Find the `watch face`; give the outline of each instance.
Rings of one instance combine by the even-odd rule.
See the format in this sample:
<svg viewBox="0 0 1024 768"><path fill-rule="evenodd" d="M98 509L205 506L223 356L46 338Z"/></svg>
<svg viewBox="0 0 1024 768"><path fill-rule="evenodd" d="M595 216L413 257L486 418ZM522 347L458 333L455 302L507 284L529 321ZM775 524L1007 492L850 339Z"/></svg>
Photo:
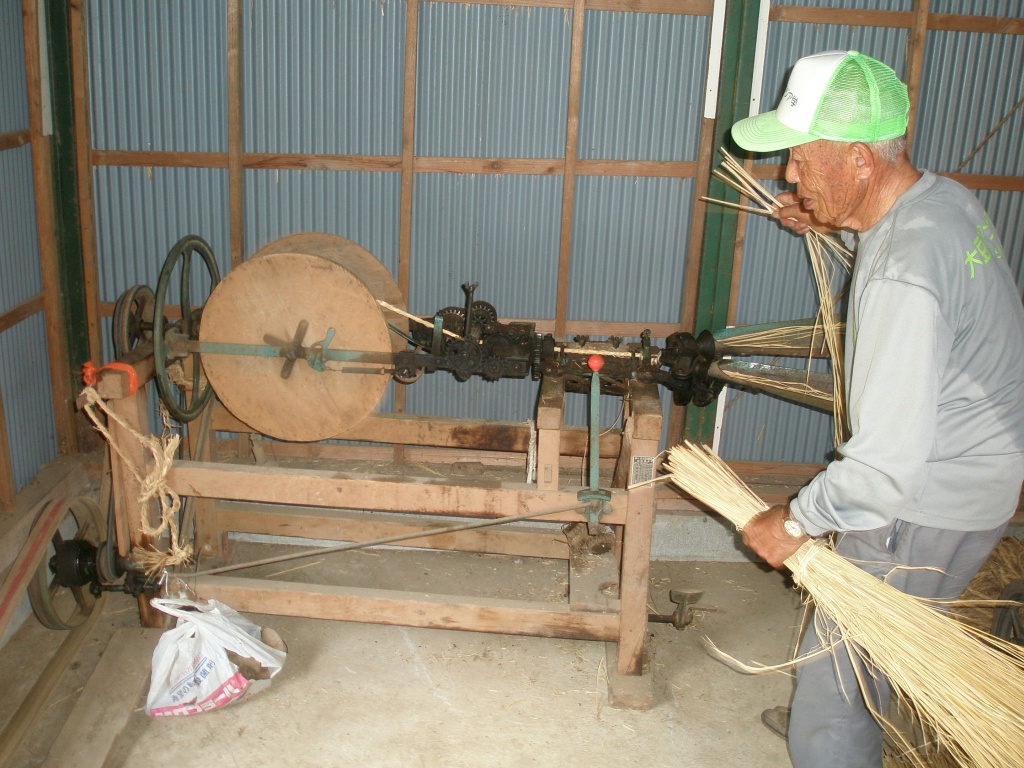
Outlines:
<svg viewBox="0 0 1024 768"><path fill-rule="evenodd" d="M784 521L784 529L789 535L795 538L803 537L805 534L799 523L792 519L789 518Z"/></svg>

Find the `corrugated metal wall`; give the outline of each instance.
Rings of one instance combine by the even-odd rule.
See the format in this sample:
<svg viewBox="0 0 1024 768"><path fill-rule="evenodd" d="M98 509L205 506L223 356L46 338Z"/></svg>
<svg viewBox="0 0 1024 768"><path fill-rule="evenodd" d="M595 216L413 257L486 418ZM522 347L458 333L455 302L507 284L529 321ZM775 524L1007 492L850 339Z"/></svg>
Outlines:
<svg viewBox="0 0 1024 768"><path fill-rule="evenodd" d="M21 0L1 0L0 5L0 96L3 100L4 107L0 112L0 134L27 129L29 125L28 101L26 89L25 53L22 32Z"/></svg>
<svg viewBox="0 0 1024 768"><path fill-rule="evenodd" d="M525 8L429 2L420 6L415 154L431 156L550 158L564 155L571 20L561 9Z"/></svg>
<svg viewBox="0 0 1024 768"><path fill-rule="evenodd" d="M92 144L96 150L132 150L186 152L226 151L226 23L224 5L200 0L168 2L145 0L132 4L130 13L120 4L88 3L89 74ZM152 168L97 166L93 173L101 301L112 301L135 283L155 287L164 256L184 234L198 234L211 244L223 274L228 267L227 171L207 168Z"/></svg>
<svg viewBox="0 0 1024 768"><path fill-rule="evenodd" d="M135 0L127 4L112 2L88 2L89 73L92 144L97 150L139 150L190 152L226 150L226 23L224 3L199 0Z"/></svg>
<svg viewBox="0 0 1024 768"><path fill-rule="evenodd" d="M293 3L282 1L243 5L244 143L245 152L386 155L400 154L406 6L403 2L364 0ZM564 153L572 13L561 9L425 3L419 9L415 151L418 156L560 158ZM414 184L409 309L426 314L463 301L462 282L479 282L477 298L493 303L505 317L551 318L555 310L562 185L561 176L420 174ZM94 145L97 149L225 151L224 6L214 2L139 3L130 15L120 6L92 2L88 7ZM581 97L579 157L593 159L694 160L704 88L709 18L692 16L588 12ZM579 178L568 310L572 319L676 322L680 312L692 179ZM103 301L110 301L134 282L153 285L165 252L181 233L194 232L207 238L222 261L227 253L225 173L219 170L144 169L112 166L97 168L94 177ZM394 274L398 274L399 173L316 170L246 170L244 180L245 255L286 233L314 230L340 234L369 249ZM409 387L407 409L414 413L520 420L531 418L537 388L529 382L458 383L441 373ZM568 420L583 423L583 406L570 402ZM606 403L608 422L619 405Z"/></svg>
<svg viewBox="0 0 1024 768"><path fill-rule="evenodd" d="M250 152L394 155L400 152L405 29L405 3L359 0L343 2L272 0L245 4L243 25L245 150ZM223 4L211 3L223 14Z"/></svg>
<svg viewBox="0 0 1024 768"><path fill-rule="evenodd" d="M821 8L892 11L910 12L913 8L914 0L786 0L786 2L773 2L772 5L780 5ZM936 10L933 6L932 10Z"/></svg>
<svg viewBox="0 0 1024 768"><path fill-rule="evenodd" d="M244 146L245 152L396 156L401 150L406 5L398 0L311 1L264 0L243 4ZM564 152L571 10L437 2L419 5L415 151L417 156L560 158ZM98 149L226 152L225 5L201 0L149 1L131 5L95 2L88 4L93 144ZM418 173L414 183L409 306L421 314L462 302L461 282L479 282L477 297L495 304L503 316L551 318L555 303L562 180L557 176ZM704 87L710 19L700 16L587 11L577 155L582 159L695 161ZM679 315L694 182L690 179L580 177L576 181L568 308L569 318L629 322L674 322ZM219 169L149 169L109 166L94 171L102 298L109 302L132 283L154 284L165 253L181 234L192 231L208 239L226 270L228 248L227 173ZM246 170L244 180L245 256L290 231L321 230L346 236L372 251L394 275L398 269L399 173L316 170ZM951 171L1020 95L1021 37L930 32L914 153L921 166ZM810 271L799 241L757 217L747 226L736 321L750 323L810 316L817 309ZM730 396L723 429L723 453L729 458L821 462L832 446L829 416L767 396ZM830 48L853 48L872 54L905 73L907 29L772 22L761 103L774 106L792 62L804 54ZM524 420L532 415L534 388L523 382L459 384L443 374L425 378L408 389L408 410L418 413ZM1021 193L981 192L1020 276L1024 236ZM969 172L1021 173L1021 111L970 164ZM933 12L1017 15L1016 0L933 1ZM910 12L913 0L792 0L789 5ZM993 68L1007 76L971 80L971 73ZM570 403L569 420L582 424L583 404ZM616 407L607 402L603 420L610 424Z"/></svg>
<svg viewBox="0 0 1024 768"><path fill-rule="evenodd" d="M0 385L3 389L5 412L15 485L19 490L35 476L41 466L57 456L56 433L52 406L50 377L46 343L46 333L43 313L39 312L0 335Z"/></svg>
<svg viewBox="0 0 1024 768"><path fill-rule="evenodd" d="M1024 36L953 32L930 32L927 39L917 130L912 155L918 165L935 171L1024 176L1024 107L1018 105L1024 94ZM1024 192L980 190L977 194L1002 235L1004 250L1019 286L1024 287ZM961 2L942 0L935 10L940 13L942 9L1015 17L1021 17L1021 4L1012 0L980 0ZM985 137L1005 119L997 132L982 145Z"/></svg>
<svg viewBox="0 0 1024 768"><path fill-rule="evenodd" d="M35 225L31 147L25 144L17 148L0 152L0 178L4 179L0 187L0 241L4 256L0 260L0 312L5 311L39 294L42 287L40 270L38 237Z"/></svg>
<svg viewBox="0 0 1024 768"><path fill-rule="evenodd" d="M15 486L18 490L34 477L41 465L53 459L57 451L43 315L39 312L0 334L0 389L3 399ZM40 255L35 215L31 147L24 145L0 152L0 314L39 294L41 290ZM0 134L26 130L29 126L21 0L0 0L0 104Z"/></svg>

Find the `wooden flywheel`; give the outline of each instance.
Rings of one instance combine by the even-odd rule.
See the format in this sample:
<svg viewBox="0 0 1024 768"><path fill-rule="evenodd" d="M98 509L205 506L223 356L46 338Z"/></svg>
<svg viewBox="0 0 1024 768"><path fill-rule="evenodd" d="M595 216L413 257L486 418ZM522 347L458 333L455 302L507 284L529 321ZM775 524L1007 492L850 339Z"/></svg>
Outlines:
<svg viewBox="0 0 1024 768"><path fill-rule="evenodd" d="M248 345L267 348L292 343L308 349L332 336L325 348L384 355L396 349L385 318L366 279L379 291L388 292L390 274L367 252L371 265L358 251L355 269L346 268L336 235L301 235L273 242L227 275L215 289L204 307L200 331L203 369L219 400L233 415L257 431L282 440L309 442L342 436L373 410L391 378L382 371L382 363L328 361L325 370L317 370L301 358L290 364L280 356L221 353L207 349L207 345Z"/></svg>
<svg viewBox="0 0 1024 768"><path fill-rule="evenodd" d="M253 258L274 253L302 253L324 257L352 272L369 290L374 297L402 310L406 309L406 300L390 272L371 252L354 242L338 235L316 232L301 232L282 237L269 243L255 253ZM386 309L382 309L386 322L407 335L410 323L406 317ZM407 345L406 340L397 334L391 334L393 351L403 351Z"/></svg>

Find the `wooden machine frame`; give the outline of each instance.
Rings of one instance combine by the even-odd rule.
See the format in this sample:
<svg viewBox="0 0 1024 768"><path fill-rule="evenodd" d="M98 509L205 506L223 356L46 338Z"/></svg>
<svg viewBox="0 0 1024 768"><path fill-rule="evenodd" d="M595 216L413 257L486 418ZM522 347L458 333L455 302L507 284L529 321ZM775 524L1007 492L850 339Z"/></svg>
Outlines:
<svg viewBox="0 0 1024 768"><path fill-rule="evenodd" d="M430 531L450 524L450 517L500 518L577 505L580 487L566 483L562 459L586 454L587 429L563 425L565 383L554 376L541 381L536 417L537 482L503 482L473 478L390 476L264 465L256 462L251 448L259 444L297 447L311 457L345 445L250 442L249 430L214 400L209 435L223 430L238 433L246 459L225 460L214 439L201 446L190 430L191 459L174 460L167 474L167 485L183 497L192 497L196 510L196 545L204 564L221 559L229 531L354 542L421 530L425 536L402 544L436 549L566 559L569 565L569 595L565 604L294 583L223 575L200 576L187 580L200 599L217 598L240 611L398 625L605 641L608 645L611 701L619 706L650 706L650 675L644 675L650 548L656 501L654 484L632 486L634 477L651 477L661 438L662 411L656 385L633 382L624 398L624 427L601 437L601 457L615 460L608 514L600 521L615 531L615 546L602 555L580 550L548 532L504 526L431 536ZM153 356L147 343L120 360L132 369L102 369L96 387L110 411L126 424L109 423L111 437L125 457L111 451L118 554L154 545L142 523L159 523L158 509L140 505L140 482L126 461L148 471L154 461L128 430L148 433L149 413L145 383L153 376ZM527 453L531 439L530 424L372 413L345 435L346 439L391 444L397 452L420 446ZM578 512L558 512L537 520L564 524L585 521ZM140 597L140 615L145 625L159 625L161 617Z"/></svg>

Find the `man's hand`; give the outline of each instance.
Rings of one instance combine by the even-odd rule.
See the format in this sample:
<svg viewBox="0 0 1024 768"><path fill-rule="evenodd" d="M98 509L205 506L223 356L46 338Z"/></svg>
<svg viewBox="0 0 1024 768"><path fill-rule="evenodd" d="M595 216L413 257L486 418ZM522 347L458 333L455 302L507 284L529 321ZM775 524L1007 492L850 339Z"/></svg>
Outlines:
<svg viewBox="0 0 1024 768"><path fill-rule="evenodd" d="M789 535L783 527L783 523L789 515L789 504L781 504L772 507L749 520L742 530L743 542L773 567L779 570L784 570L784 561L796 552L810 537L806 536L797 538Z"/></svg>
<svg viewBox="0 0 1024 768"><path fill-rule="evenodd" d="M813 218L810 212L803 208L800 197L794 192L782 192L775 197L782 206L772 212L772 217L778 220L781 225L792 230L799 235L804 235L813 228L820 232L831 232L836 231L822 224Z"/></svg>

